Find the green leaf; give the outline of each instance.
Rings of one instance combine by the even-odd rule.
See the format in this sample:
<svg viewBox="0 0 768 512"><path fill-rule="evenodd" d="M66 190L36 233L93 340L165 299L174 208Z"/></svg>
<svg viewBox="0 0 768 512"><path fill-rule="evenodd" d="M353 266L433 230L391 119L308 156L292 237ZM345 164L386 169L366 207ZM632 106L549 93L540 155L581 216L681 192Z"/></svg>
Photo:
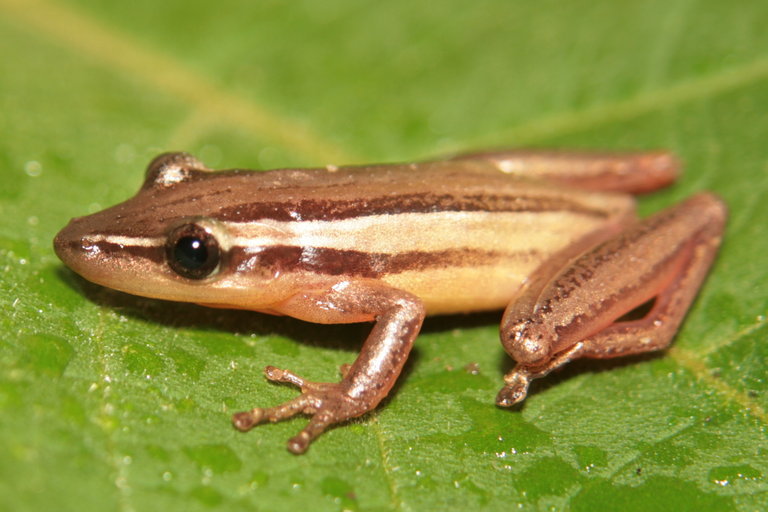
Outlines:
<svg viewBox="0 0 768 512"><path fill-rule="evenodd" d="M713 0L524 2L395 0L387 2L311 1L242 3L233 1L99 2L92 0L0 0L0 507L4 510L289 510L301 507L322 510L752 510L768 509L767 345L768 161L764 147L768 130L768 7L762 2L723 3ZM228 419L233 411L276 403L296 395L293 389L267 384L261 370L267 364L289 367L318 380L336 379L338 364L352 361L367 326L314 326L289 319L133 298L88 284L64 268L53 255L51 239L68 218L96 211L133 195L149 159L164 149L189 150L214 167L268 167L418 159L448 151L517 145L675 150L686 163L687 173L675 187L641 200L641 212L648 214L705 188L718 192L732 211L721 256L671 350L659 355L619 361L579 362L537 384L522 409L498 410L492 403L509 360L497 342L498 314L430 319L391 398L372 414L328 432L301 458L287 453L284 442L304 425L302 419L236 433Z"/></svg>

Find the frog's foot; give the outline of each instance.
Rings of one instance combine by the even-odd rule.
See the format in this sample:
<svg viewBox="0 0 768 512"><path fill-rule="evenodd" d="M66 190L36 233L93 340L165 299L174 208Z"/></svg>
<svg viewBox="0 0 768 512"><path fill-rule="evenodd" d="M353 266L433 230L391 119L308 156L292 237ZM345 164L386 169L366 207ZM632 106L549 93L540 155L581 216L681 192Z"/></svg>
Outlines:
<svg viewBox="0 0 768 512"><path fill-rule="evenodd" d="M296 436L288 441L288 450L295 454L305 453L311 442L333 424L361 415L369 409L344 393L340 383L321 383L308 381L289 371L269 366L265 370L266 377L271 381L292 384L300 388L302 392L299 396L276 407L264 408L255 408L251 410L234 414L232 418L233 424L238 430L245 432L259 424L279 421L290 418L300 413L312 416L307 426Z"/></svg>
<svg viewBox="0 0 768 512"><path fill-rule="evenodd" d="M517 365L511 372L504 377L505 385L498 393L496 399L496 404L501 407L510 407L524 400L527 395L528 388L530 383L531 377L526 368Z"/></svg>
<svg viewBox="0 0 768 512"><path fill-rule="evenodd" d="M519 363L504 377L505 385L498 393L496 399L496 405L503 407L510 407L522 401L526 398L530 382L534 379L546 376L553 370L569 362L573 359L577 358L584 348L584 342L579 342L569 349L542 363L534 365L527 365Z"/></svg>

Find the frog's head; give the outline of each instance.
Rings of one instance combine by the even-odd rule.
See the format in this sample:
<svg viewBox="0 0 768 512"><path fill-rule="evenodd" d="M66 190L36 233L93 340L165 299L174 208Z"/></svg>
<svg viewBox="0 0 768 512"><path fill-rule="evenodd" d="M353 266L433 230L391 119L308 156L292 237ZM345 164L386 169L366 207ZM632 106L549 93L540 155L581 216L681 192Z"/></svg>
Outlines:
<svg viewBox="0 0 768 512"><path fill-rule="evenodd" d="M234 191L242 189L247 171L212 172L196 159L184 153L162 154L150 163L143 186L133 198L98 213L73 219L56 235L54 249L61 260L78 274L95 283L133 294L164 299L250 309L267 308L281 292L273 285L291 256L275 250L283 233L264 222L232 222L221 216L221 211L232 211L239 204Z"/></svg>

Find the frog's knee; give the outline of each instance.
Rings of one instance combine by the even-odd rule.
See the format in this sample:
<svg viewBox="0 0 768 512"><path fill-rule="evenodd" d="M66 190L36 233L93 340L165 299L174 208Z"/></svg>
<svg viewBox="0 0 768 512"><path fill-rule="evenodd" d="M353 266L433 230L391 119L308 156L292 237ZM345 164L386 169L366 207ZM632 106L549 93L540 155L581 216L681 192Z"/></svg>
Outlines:
<svg viewBox="0 0 768 512"><path fill-rule="evenodd" d="M550 359L552 342L554 336L544 324L528 319L523 319L506 325L501 335L503 345L508 354L519 363L532 366Z"/></svg>

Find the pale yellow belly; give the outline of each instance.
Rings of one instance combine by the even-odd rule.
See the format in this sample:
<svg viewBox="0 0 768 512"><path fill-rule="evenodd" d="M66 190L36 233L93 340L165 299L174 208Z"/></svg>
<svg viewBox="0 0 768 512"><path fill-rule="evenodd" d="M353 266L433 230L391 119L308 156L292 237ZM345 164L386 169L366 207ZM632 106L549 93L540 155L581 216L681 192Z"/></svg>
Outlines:
<svg viewBox="0 0 768 512"><path fill-rule="evenodd" d="M495 266L491 267L444 268L417 272L407 272L390 276L384 279L389 284L397 288L406 290L421 298L425 305L428 314L448 314L503 309L515 297L527 275L535 268L535 264L525 268L515 269Z"/></svg>

